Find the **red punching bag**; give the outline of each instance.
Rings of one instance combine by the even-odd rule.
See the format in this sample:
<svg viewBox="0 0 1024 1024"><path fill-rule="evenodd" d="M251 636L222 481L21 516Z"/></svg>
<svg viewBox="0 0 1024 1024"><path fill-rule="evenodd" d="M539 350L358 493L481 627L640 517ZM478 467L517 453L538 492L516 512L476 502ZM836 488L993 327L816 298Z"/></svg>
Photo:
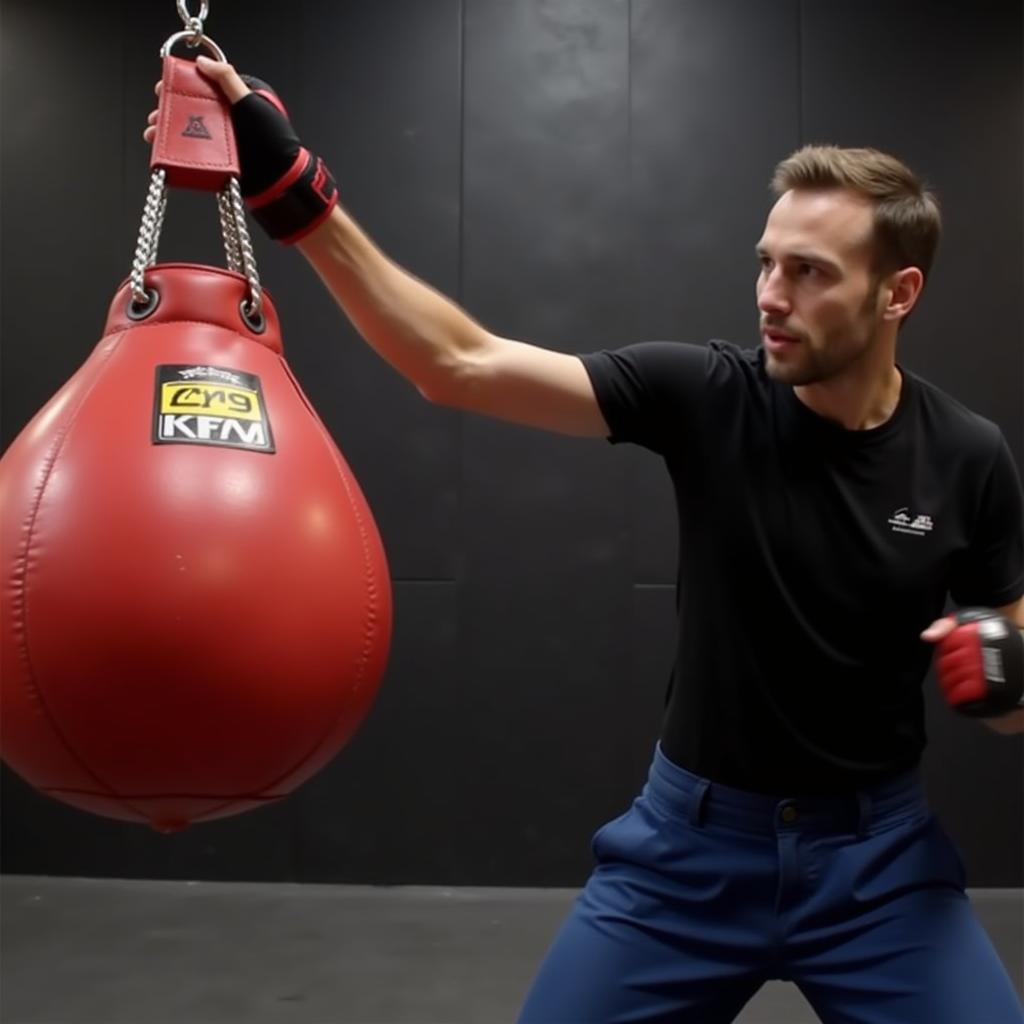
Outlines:
<svg viewBox="0 0 1024 1024"><path fill-rule="evenodd" d="M374 519L354 476L284 360L278 318L256 275L236 181L220 197L229 270L184 264L153 265L164 203L163 171L156 172L132 278L117 290L102 338L82 367L29 423L0 460L0 558L3 568L0 752L10 767L39 791L88 811L172 831L194 822L236 814L283 798L332 759L367 714L385 667L391 632L391 598L387 563Z"/></svg>

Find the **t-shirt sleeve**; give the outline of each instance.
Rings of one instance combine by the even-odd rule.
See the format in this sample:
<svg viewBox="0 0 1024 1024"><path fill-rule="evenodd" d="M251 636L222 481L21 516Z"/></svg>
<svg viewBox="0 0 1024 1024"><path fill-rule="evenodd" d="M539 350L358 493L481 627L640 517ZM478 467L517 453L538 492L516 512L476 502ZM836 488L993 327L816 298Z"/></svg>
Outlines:
<svg viewBox="0 0 1024 1024"><path fill-rule="evenodd" d="M1012 603L1024 594L1024 497L1020 479L1011 452L1001 434L995 459L985 484L980 503L978 516L969 546L959 557L954 567L950 590L953 601L960 606L998 607Z"/></svg>
<svg viewBox="0 0 1024 1024"><path fill-rule="evenodd" d="M736 369L715 344L706 346L674 342L650 341L579 356L592 382L597 400L610 431L608 438L611 443L632 442L664 455L678 444L685 444L699 429L712 390L727 388L736 381Z"/></svg>

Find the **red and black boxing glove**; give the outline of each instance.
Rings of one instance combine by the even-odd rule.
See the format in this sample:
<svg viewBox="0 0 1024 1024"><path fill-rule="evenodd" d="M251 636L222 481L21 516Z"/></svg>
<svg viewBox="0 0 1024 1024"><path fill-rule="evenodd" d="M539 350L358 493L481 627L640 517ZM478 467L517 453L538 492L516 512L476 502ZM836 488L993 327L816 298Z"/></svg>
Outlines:
<svg viewBox="0 0 1024 1024"><path fill-rule="evenodd" d="M1005 617L990 609L970 608L961 610L954 616L957 626L937 644L936 669L940 685L948 703L958 712L973 717L996 717L1024 705L1024 634Z"/></svg>
<svg viewBox="0 0 1024 1024"><path fill-rule="evenodd" d="M323 161L303 147L290 122L284 105L271 87L258 79L242 74L242 79L253 91L230 106L241 168L240 189L255 219L272 238L286 244L293 244L311 232L328 217L338 198L336 182Z"/></svg>

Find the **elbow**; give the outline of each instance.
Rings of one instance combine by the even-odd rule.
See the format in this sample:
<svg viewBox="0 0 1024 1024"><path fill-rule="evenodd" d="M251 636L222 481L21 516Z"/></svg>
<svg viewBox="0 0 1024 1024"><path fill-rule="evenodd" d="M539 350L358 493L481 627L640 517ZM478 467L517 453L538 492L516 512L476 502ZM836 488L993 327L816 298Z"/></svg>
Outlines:
<svg viewBox="0 0 1024 1024"><path fill-rule="evenodd" d="M433 404L444 407L455 407L456 404L453 398L452 394L449 390L438 386L433 382L430 384L417 383L416 387L419 393L424 399Z"/></svg>
<svg viewBox="0 0 1024 1024"><path fill-rule="evenodd" d="M448 360L432 367L429 373L421 376L416 385L421 395L432 404L455 409L466 409L478 375L473 360L464 357L453 360Z"/></svg>
<svg viewBox="0 0 1024 1024"><path fill-rule="evenodd" d="M414 382L421 396L433 404L444 407L459 408L461 400L461 389L459 385L459 374L448 367L447 369L434 369L429 375L423 376Z"/></svg>
<svg viewBox="0 0 1024 1024"><path fill-rule="evenodd" d="M1017 735L1024 734L1024 706L998 717L981 719L992 731L1004 735Z"/></svg>

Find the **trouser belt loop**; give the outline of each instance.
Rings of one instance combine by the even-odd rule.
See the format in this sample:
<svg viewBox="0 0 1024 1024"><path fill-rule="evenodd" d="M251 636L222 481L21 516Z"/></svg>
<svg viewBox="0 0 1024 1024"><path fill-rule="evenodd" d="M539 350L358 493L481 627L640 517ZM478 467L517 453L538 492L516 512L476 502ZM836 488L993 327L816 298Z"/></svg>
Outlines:
<svg viewBox="0 0 1024 1024"><path fill-rule="evenodd" d="M708 789L710 784L708 780L704 779L699 779L691 794L689 812L690 822L694 825L700 825L702 822L704 805Z"/></svg>

